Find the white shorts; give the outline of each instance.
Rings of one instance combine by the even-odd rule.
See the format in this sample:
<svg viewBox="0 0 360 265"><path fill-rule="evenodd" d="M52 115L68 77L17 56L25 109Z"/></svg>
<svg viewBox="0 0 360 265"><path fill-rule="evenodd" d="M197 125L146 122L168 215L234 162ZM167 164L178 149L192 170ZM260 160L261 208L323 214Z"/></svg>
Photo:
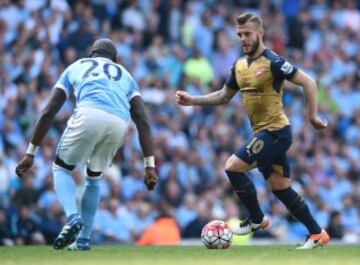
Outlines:
<svg viewBox="0 0 360 265"><path fill-rule="evenodd" d="M117 151L122 145L124 141L128 125L121 118L102 110L94 108L81 108L76 110L68 122L66 130L64 131L57 148L57 156L68 165L73 166L82 166L85 162L88 169L94 172L101 172L111 164L113 158Z"/></svg>

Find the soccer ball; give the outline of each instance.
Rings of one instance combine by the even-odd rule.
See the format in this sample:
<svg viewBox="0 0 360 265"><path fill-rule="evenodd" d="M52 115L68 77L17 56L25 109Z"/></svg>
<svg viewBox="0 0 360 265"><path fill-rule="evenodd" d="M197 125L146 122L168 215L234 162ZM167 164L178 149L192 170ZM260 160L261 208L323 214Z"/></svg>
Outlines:
<svg viewBox="0 0 360 265"><path fill-rule="evenodd" d="M230 227L223 221L219 220L215 220L208 223L203 227L201 235L201 239L204 245L209 249L224 249L229 248L232 240L233 233Z"/></svg>

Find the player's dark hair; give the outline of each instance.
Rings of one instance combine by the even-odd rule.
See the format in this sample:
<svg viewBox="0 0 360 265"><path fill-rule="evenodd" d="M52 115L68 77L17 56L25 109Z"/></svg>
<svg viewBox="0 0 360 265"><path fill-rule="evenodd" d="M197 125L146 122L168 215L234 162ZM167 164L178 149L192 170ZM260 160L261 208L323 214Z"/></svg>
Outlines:
<svg viewBox="0 0 360 265"><path fill-rule="evenodd" d="M97 39L92 46L89 56L92 57L103 57L108 58L115 62L116 60L117 55L117 51L114 43L109 39Z"/></svg>
<svg viewBox="0 0 360 265"><path fill-rule="evenodd" d="M248 22L252 22L256 24L259 28L263 28L263 22L260 16L257 15L253 13L247 13L249 12L239 15L236 19L237 25L239 26L243 25Z"/></svg>

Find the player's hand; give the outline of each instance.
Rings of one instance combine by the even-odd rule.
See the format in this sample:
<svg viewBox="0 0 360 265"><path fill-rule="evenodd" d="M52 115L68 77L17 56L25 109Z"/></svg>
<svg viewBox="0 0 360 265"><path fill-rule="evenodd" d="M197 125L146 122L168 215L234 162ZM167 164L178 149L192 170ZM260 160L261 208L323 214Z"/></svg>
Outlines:
<svg viewBox="0 0 360 265"><path fill-rule="evenodd" d="M192 96L188 93L184 91L177 91L175 95L176 102L180 105L187 106L193 105L192 104Z"/></svg>
<svg viewBox="0 0 360 265"><path fill-rule="evenodd" d="M18 164L16 167L15 171L17 175L17 176L22 177L26 171L30 169L33 165L34 156L30 155L27 154Z"/></svg>
<svg viewBox="0 0 360 265"><path fill-rule="evenodd" d="M326 128L328 123L327 122L327 121L317 117L313 117L315 118L310 118L309 120L313 127L317 130L321 130Z"/></svg>
<svg viewBox="0 0 360 265"><path fill-rule="evenodd" d="M153 190L157 182L158 178L157 174L156 173L154 168L150 167L146 167L145 170L144 182L148 190Z"/></svg>

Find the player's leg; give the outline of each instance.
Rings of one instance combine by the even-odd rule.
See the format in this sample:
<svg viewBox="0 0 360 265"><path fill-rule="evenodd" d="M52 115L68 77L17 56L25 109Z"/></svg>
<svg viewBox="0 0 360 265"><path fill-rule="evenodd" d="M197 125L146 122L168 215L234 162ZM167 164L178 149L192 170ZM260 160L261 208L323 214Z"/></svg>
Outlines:
<svg viewBox="0 0 360 265"><path fill-rule="evenodd" d="M99 184L102 172L111 164L113 158L117 151L123 143L127 128L127 124L119 118L110 114L101 111L95 115L98 117L102 117L102 126L106 133L104 133L102 138L96 144L87 162L87 174L84 192L83 192L81 200L81 216L84 222L84 229L80 233L76 242L69 247L70 250L90 250L90 242L94 219L100 200L100 188Z"/></svg>
<svg viewBox="0 0 360 265"><path fill-rule="evenodd" d="M291 183L290 179L281 175L274 171L270 176L267 181L273 193L287 208L292 215L298 220L305 225L308 230L310 234L317 234L321 232L321 228L312 215L307 205L304 201L302 197L291 187Z"/></svg>
<svg viewBox="0 0 360 265"><path fill-rule="evenodd" d="M309 231L310 235L314 235L315 238L322 238L317 244L326 244L329 239L327 232L323 233L321 228L313 217L307 205L301 197L295 190L291 188L290 171L287 155L287 151L291 145L291 132L290 127L286 127L281 130L272 133L272 136L276 139L273 144L273 150L277 150L273 153L273 157L270 161L270 165L264 166L261 170L271 189L274 195L286 206L290 213L306 226ZM307 247L313 248L317 243L311 246L311 244Z"/></svg>
<svg viewBox="0 0 360 265"><path fill-rule="evenodd" d="M252 164L247 163L241 159L236 155L232 155L226 162L226 173L235 192L239 198L249 211L249 218L237 226L232 228L234 233L240 235L244 235L252 232L258 229L262 228L266 229L268 227L269 223L268 219L264 215L261 209L257 196L256 188L245 172L246 172L257 165L254 161Z"/></svg>
<svg viewBox="0 0 360 265"><path fill-rule="evenodd" d="M93 148L92 139L93 141L94 136L90 127L89 129L90 122L86 120L86 115L80 111L72 116L68 124L67 128L64 132L58 146L53 167L53 171L54 187L59 201L65 212L67 219L67 221L58 236L53 243L53 247L56 249L61 249L75 241L77 235L83 228L83 222L78 211L76 201L76 186L71 174L71 171L86 158Z"/></svg>
<svg viewBox="0 0 360 265"><path fill-rule="evenodd" d="M261 152L262 152L265 142L268 142L266 133L260 132L254 136L251 140L242 146L241 146L239 150L226 161L226 172L231 183L236 193L240 199L247 208L249 212L249 219L233 229L235 234L246 234L260 228L268 228L269 222L262 212L259 204L255 187L251 180L247 176L246 172L251 169L257 166L259 160L262 156Z"/></svg>
<svg viewBox="0 0 360 265"><path fill-rule="evenodd" d="M291 186L291 182L288 176L288 172L283 175L283 173L273 171L267 181L273 193L287 208L292 215L303 224L308 230L310 235L303 246L300 248L307 249L314 248L318 246L322 246L327 244L330 239L326 231L321 228L312 215L310 211L308 206L303 199ZM281 165L274 165L279 169L287 167L287 160Z"/></svg>
<svg viewBox="0 0 360 265"><path fill-rule="evenodd" d="M236 153L236 155L249 165L251 165L255 162L260 172L265 173L271 164L272 159L280 155L287 150L291 143L291 131L289 126L287 126L282 129L276 132L265 130L258 133L245 145L240 148ZM245 234L250 232L256 229L262 228L266 229L269 225L269 220L263 214L260 216L259 212L255 212L256 216L254 219L251 215L250 219L239 225L241 226L233 231L238 234ZM280 145L281 148L278 148L280 139L282 139L286 142L285 146L284 144ZM249 197L249 201L254 202L253 197ZM252 190L256 190L249 185L248 186Z"/></svg>
<svg viewBox="0 0 360 265"><path fill-rule="evenodd" d="M53 166L53 170L54 188L58 199L60 203L64 210L67 217L67 222L63 227L61 231L53 243L53 247L56 249L62 249L68 245L75 241L77 235L83 227L83 223L78 212L76 201L76 186L74 181L71 175L71 171L75 166L70 165L66 164L57 158Z"/></svg>
<svg viewBox="0 0 360 265"><path fill-rule="evenodd" d="M91 234L95 216L100 200L100 187L99 183L101 178L102 172L96 172L92 171L87 167L87 175L85 181L85 187L81 199L80 207L81 217L84 223L84 228L79 234L78 239L67 249L72 250L91 250L90 242Z"/></svg>
<svg viewBox="0 0 360 265"><path fill-rule="evenodd" d="M249 217L252 222L257 223L261 223L263 219L264 215L261 210L258 200L256 190L254 185L247 175L246 172L250 169L255 167L255 163L249 164L233 154L226 162L225 168L226 173L235 192L239 198L244 204L247 208L249 212Z"/></svg>
<svg viewBox="0 0 360 265"><path fill-rule="evenodd" d="M75 198L76 192L76 185L72 177L71 172L75 167L74 165L68 165L64 163L61 159L57 157L52 167L54 187L58 199L60 204L63 208L66 216L69 217L79 213L77 208Z"/></svg>

